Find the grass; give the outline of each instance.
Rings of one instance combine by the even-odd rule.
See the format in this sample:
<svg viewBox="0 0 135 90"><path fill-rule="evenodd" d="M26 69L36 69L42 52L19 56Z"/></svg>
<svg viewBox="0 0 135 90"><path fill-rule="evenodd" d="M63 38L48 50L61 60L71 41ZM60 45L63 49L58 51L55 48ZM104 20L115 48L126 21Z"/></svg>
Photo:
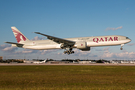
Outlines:
<svg viewBox="0 0 135 90"><path fill-rule="evenodd" d="M135 88L135 66L59 66L55 65L57 66L0 66L0 90L134 90Z"/></svg>

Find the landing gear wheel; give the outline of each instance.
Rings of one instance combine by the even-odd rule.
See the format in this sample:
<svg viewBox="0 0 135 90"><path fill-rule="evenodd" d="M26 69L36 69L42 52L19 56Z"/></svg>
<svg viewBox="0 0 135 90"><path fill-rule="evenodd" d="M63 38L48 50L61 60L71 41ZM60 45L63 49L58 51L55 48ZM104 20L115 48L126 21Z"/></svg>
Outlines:
<svg viewBox="0 0 135 90"><path fill-rule="evenodd" d="M123 50L122 46L120 49L121 50Z"/></svg>
<svg viewBox="0 0 135 90"><path fill-rule="evenodd" d="M64 51L64 54L68 53L66 52L68 51Z"/></svg>
<svg viewBox="0 0 135 90"><path fill-rule="evenodd" d="M73 51L71 51L71 54L75 52Z"/></svg>
<svg viewBox="0 0 135 90"><path fill-rule="evenodd" d="M72 51L72 48L67 48L66 50L65 48L64 54L69 54L67 55L74 53L74 51Z"/></svg>

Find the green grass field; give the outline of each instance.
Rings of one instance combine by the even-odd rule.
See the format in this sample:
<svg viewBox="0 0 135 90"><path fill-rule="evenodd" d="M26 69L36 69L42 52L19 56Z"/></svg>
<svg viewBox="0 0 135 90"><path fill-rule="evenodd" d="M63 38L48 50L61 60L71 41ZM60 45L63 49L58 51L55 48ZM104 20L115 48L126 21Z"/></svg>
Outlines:
<svg viewBox="0 0 135 90"><path fill-rule="evenodd" d="M0 66L0 90L135 90L135 66L63 66L56 65L52 66Z"/></svg>

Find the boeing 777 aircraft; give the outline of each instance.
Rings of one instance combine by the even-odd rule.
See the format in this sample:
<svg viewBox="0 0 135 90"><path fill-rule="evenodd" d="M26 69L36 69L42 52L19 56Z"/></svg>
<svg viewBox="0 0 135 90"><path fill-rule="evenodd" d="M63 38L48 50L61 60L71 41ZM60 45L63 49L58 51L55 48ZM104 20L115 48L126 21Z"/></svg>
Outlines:
<svg viewBox="0 0 135 90"><path fill-rule="evenodd" d="M64 54L70 54L74 53L73 48L75 48L79 49L83 51L90 51L90 47L104 46L108 46L121 45L121 48L120 49L122 50L123 45L131 41L132 40L127 37L118 35L104 36L88 37L71 38L68 38L64 39L48 35L40 33L41 32L36 32L34 33L39 34L47 37L50 40L40 40L34 41L30 40L26 37L15 27L11 27L12 30L18 43L10 42L4 42L7 43L12 44L12 46L23 48L30 49L41 50L58 49L65 49Z"/></svg>

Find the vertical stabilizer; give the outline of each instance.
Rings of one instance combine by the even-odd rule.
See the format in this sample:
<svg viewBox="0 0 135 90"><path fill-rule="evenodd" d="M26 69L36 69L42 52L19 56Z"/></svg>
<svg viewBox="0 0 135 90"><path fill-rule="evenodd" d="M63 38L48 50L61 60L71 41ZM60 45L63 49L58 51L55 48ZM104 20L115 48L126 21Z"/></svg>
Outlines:
<svg viewBox="0 0 135 90"><path fill-rule="evenodd" d="M11 27L11 28L16 39L18 43L24 43L22 42L28 41L27 37L26 37L15 27Z"/></svg>

